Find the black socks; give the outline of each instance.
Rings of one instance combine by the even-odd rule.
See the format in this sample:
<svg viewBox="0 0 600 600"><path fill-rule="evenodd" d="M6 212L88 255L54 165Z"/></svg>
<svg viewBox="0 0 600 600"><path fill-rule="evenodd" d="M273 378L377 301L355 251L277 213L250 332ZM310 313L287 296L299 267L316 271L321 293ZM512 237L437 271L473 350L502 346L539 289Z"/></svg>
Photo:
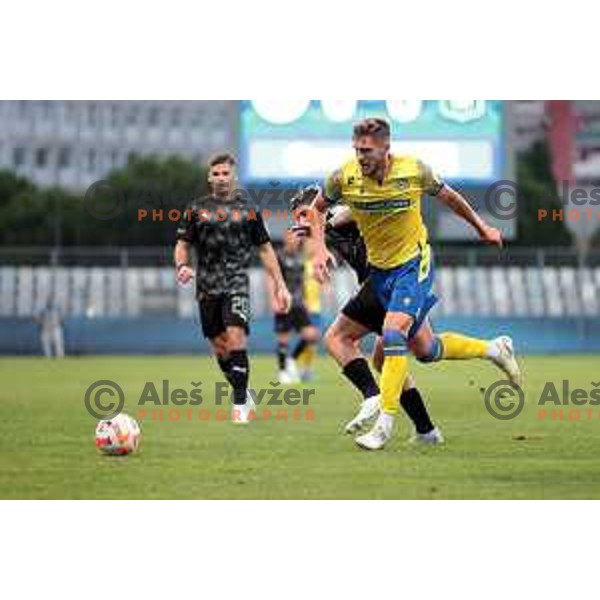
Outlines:
<svg viewBox="0 0 600 600"><path fill-rule="evenodd" d="M297 343L292 356L295 361L309 344L304 339L300 339Z"/></svg>
<svg viewBox="0 0 600 600"><path fill-rule="evenodd" d="M279 370L282 371L286 369L286 361L288 353L288 345L280 342L277 347L277 357Z"/></svg>
<svg viewBox="0 0 600 600"><path fill-rule="evenodd" d="M363 357L350 361L343 369L343 373L361 393L364 399L379 395L380 391L377 383L374 378L368 363Z"/></svg>
<svg viewBox="0 0 600 600"><path fill-rule="evenodd" d="M249 377L249 364L247 352L244 350L231 351L229 358L230 362L229 374L230 382L233 388L234 394L234 404L246 404L246 396Z"/></svg>
<svg viewBox="0 0 600 600"><path fill-rule="evenodd" d="M417 388L412 388L402 392L400 399L400 404L415 426L417 433L422 434L428 433L434 429L434 425L431 421L421 395Z"/></svg>
<svg viewBox="0 0 600 600"><path fill-rule="evenodd" d="M231 362L230 357L217 357L218 364L226 378L231 385L230 375L229 370L230 372Z"/></svg>
<svg viewBox="0 0 600 600"><path fill-rule="evenodd" d="M234 404L245 404L249 377L249 362L246 350L237 350L231 352L228 359L228 373L227 378L233 389L234 400Z"/></svg>

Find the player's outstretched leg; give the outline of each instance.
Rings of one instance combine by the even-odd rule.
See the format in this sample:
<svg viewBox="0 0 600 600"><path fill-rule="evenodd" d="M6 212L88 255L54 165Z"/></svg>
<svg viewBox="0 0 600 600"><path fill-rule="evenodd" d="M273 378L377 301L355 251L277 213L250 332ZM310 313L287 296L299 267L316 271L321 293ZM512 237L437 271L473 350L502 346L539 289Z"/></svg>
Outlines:
<svg viewBox="0 0 600 600"><path fill-rule="evenodd" d="M478 358L489 360L501 369L514 384L521 385L522 381L521 371L515 355L512 339L507 336L501 336L492 340L483 340L452 332L444 332L439 335L435 335L428 320L420 328L416 334L411 340L411 350L420 362L428 363L443 360L466 360Z"/></svg>

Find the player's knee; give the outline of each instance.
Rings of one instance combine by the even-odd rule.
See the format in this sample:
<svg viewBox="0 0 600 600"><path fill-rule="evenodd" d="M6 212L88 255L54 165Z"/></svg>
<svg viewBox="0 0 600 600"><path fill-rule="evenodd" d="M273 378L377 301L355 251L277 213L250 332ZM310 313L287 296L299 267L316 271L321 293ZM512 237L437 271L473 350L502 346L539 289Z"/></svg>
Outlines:
<svg viewBox="0 0 600 600"><path fill-rule="evenodd" d="M225 346L213 346L214 354L215 355L217 359L224 359L228 357L228 352Z"/></svg>
<svg viewBox="0 0 600 600"><path fill-rule="evenodd" d="M331 355L336 356L346 348L351 347L354 343L351 337L342 329L334 325L326 331L323 340L326 348Z"/></svg>
<svg viewBox="0 0 600 600"><path fill-rule="evenodd" d="M211 344L213 348L214 355L218 358L225 358L228 353L227 340L225 336L221 335L211 339Z"/></svg>
<svg viewBox="0 0 600 600"><path fill-rule="evenodd" d="M246 336L245 331L241 328L235 327L231 327L228 332L227 343L227 351L230 352L245 350L246 348Z"/></svg>
<svg viewBox="0 0 600 600"><path fill-rule="evenodd" d="M384 329L383 334L383 351L385 357L400 356L404 356L408 354L408 344L406 335L401 331L397 329Z"/></svg>
<svg viewBox="0 0 600 600"><path fill-rule="evenodd" d="M416 355L417 360L422 363L430 363L439 361L442 357L442 342L438 336L434 336L429 346L423 351L417 352Z"/></svg>

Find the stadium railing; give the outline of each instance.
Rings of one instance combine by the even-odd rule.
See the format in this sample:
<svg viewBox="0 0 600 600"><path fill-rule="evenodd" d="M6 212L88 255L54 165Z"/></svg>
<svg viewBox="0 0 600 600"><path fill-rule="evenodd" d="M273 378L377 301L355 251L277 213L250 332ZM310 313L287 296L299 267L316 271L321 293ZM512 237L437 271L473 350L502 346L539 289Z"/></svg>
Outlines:
<svg viewBox="0 0 600 600"><path fill-rule="evenodd" d="M21 352L29 352L36 345L32 319L52 300L69 322L73 352L104 351L114 347L126 351L143 348L165 348L169 351L187 351L198 343L198 334L181 347L181 332L198 321L193 286L177 287L173 273L171 248L108 248L86 247L50 248L18 246L0 248L0 329L5 342L0 344L0 352L10 352L18 345ZM532 342L529 350L587 351L595 344L600 347L600 252L591 252L583 263L572 248L529 248L509 247L500 252L493 248L436 246L436 291L440 299L432 314L436 322L447 328L466 329L474 334L485 335L499 329L511 331ZM264 272L256 266L250 270L252 314L264 340L272 340L270 304L264 293ZM356 288L355 277L346 267L336 271L330 292L323 295L323 314L327 323ZM169 328L175 333L166 341Z"/></svg>
<svg viewBox="0 0 600 600"><path fill-rule="evenodd" d="M43 266L53 265L70 266L155 266L170 266L172 262L172 247L110 247L78 246L67 247L3 246L0 250L0 266L16 265ZM508 246L500 250L493 248L478 246L443 246L435 245L434 249L437 266L496 266L502 268L512 266L580 266L595 267L600 266L600 249L592 250L582 262L574 247L530 247Z"/></svg>
<svg viewBox="0 0 600 600"><path fill-rule="evenodd" d="M14 246L0 248L0 316L23 316L35 314L52 297L67 314L102 316L107 315L137 316L147 314L168 314L187 317L195 311L192 290L177 288L172 271L172 250L163 247L125 248L72 247L58 248ZM583 264L573 248L530 248L510 247L500 251L492 248L443 246L435 248L436 285L441 301L437 310L443 315L524 316L600 315L600 251L590 253ZM341 268L334 279L333 292L324 298L325 312L334 312L351 292L356 282ZM251 271L255 315L261 316L270 309L262 293L264 273L257 267Z"/></svg>

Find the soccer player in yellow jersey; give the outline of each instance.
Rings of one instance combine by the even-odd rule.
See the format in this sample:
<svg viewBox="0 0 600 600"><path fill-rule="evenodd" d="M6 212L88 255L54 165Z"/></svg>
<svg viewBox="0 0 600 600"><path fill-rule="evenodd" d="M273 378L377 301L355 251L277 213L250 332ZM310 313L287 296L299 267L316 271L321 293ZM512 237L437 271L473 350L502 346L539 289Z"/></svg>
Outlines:
<svg viewBox="0 0 600 600"><path fill-rule="evenodd" d="M308 312L314 336L317 340L320 336L321 316L321 286L315 277L313 260L314 244L312 238L307 238L304 242L304 253L305 257L304 268L304 304ZM313 366L318 353L318 348L317 344L310 344L305 346L301 354L296 360L301 380L306 381L312 380L314 376L314 371Z"/></svg>
<svg viewBox="0 0 600 600"><path fill-rule="evenodd" d="M381 381L381 398L378 406L362 406L359 415L363 421L380 412L371 431L356 438L358 446L373 450L382 448L392 435L394 419L399 407L398 400L408 373L408 355L411 351L421 362L432 362L444 359L489 358L518 384L521 372L514 356L511 338L502 337L489 341L472 338L454 333L435 335L426 317L438 298L432 293L433 273L432 255L420 209L421 198L426 195L436 197L475 229L484 243L502 246L501 232L480 218L462 195L440 180L430 168L414 157L392 155L390 151L390 127L386 120L373 118L361 121L354 127L353 142L356 158L346 163L327 180L325 190L315 201L314 206L322 215L331 204L340 201L348 206L366 244L370 271L361 291L368 289L373 292L385 310L383 329L384 360ZM312 219L312 227L316 245L314 258L315 274L320 282L327 281L333 257L326 248L323 231L323 219ZM355 323L342 313L333 325L339 338L350 337L357 331Z"/></svg>

